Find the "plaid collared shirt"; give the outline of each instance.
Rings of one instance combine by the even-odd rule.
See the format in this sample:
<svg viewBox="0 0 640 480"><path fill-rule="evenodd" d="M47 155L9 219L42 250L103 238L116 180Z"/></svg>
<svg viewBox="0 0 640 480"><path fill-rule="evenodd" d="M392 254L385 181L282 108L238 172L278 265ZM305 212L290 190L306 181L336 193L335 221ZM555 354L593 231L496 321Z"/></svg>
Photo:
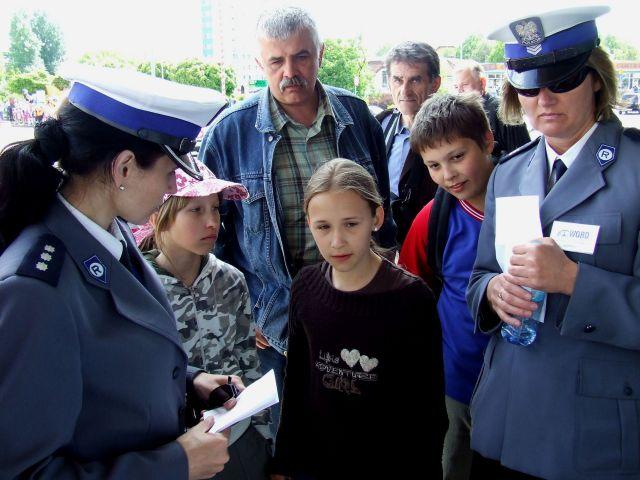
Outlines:
<svg viewBox="0 0 640 480"><path fill-rule="evenodd" d="M309 128L289 118L274 98L270 95L270 112L274 127L283 136L275 148L273 160L273 169L283 227L284 239L293 267L290 272L292 277L304 266L318 263L322 259L307 225L303 208L304 190L312 174L323 164L337 156L337 149L335 133L335 119L324 89L318 82L317 90L319 95L318 111L314 122Z"/></svg>

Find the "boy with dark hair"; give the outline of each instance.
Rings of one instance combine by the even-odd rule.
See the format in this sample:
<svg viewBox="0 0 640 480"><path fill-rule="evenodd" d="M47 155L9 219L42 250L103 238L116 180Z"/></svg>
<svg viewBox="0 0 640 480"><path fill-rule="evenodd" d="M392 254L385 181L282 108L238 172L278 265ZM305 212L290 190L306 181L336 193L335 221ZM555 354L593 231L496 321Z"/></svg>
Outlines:
<svg viewBox="0 0 640 480"><path fill-rule="evenodd" d="M468 311L465 295L475 258L478 238L483 217L485 193L488 180L493 168L491 153L494 145L493 135L479 97L473 94L458 95L443 95L428 100L417 113L411 134L411 148L420 154L433 180L439 187L435 197L419 213L411 226L400 253L399 263L409 271L422 277L432 288L438 297L437 307L442 327L446 402L449 426L445 439L443 458L444 479L469 479L471 464L469 402L479 373L488 336L474 333L474 323Z"/></svg>

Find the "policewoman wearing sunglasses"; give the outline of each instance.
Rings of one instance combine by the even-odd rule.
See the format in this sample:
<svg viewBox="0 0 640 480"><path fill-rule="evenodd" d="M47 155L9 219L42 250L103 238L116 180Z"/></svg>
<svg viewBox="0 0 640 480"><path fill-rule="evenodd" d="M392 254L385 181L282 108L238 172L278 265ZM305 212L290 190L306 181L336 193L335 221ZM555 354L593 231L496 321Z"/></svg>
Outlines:
<svg viewBox="0 0 640 480"><path fill-rule="evenodd" d="M189 155L197 135L224 105L224 99L212 90L183 86L140 74L104 69L85 69L76 73L68 97L56 117L35 128L35 139L10 145L0 154L0 233L4 248L0 264L0 478L81 479L207 479L221 470L228 459L226 437L205 433L212 424L203 422L184 433L185 387L205 398L219 383L213 375L187 369L187 358L177 332L173 313L159 279L138 252L126 221L143 224L162 201L165 193L176 193L175 169L179 167L197 179L200 175Z"/></svg>
<svg viewBox="0 0 640 480"><path fill-rule="evenodd" d="M517 121L522 113L543 136L502 159L490 178L476 261L466 297L478 328L491 336L478 384L471 403L472 428L471 445L475 452L474 471L484 472L486 478L605 479L640 479L640 256L638 249L640 226L640 136L638 130L624 129L613 114L616 92L616 73L611 61L599 45L595 18L608 11L608 6L561 10L516 20L489 37L504 41L508 83L503 90L502 113L506 120ZM544 239L540 243L515 246L506 273L499 268L494 247L496 198L537 194ZM527 346L509 343L500 335L503 322L517 327L516 316L530 316L538 305L530 300L531 296L522 286L547 292L535 341Z"/></svg>

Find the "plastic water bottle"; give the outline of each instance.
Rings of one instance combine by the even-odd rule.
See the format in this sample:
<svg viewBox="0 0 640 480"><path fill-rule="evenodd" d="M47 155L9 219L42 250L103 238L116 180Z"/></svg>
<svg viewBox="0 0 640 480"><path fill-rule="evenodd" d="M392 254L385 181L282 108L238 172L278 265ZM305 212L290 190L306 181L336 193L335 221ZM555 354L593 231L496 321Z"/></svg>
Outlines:
<svg viewBox="0 0 640 480"><path fill-rule="evenodd" d="M532 296L531 301L535 302L538 306L531 317L516 317L522 323L519 328L503 323L501 330L501 334L504 339L510 343L523 346L531 345L535 341L540 317L542 313L542 307L546 296L546 292L525 287L521 287L530 292Z"/></svg>

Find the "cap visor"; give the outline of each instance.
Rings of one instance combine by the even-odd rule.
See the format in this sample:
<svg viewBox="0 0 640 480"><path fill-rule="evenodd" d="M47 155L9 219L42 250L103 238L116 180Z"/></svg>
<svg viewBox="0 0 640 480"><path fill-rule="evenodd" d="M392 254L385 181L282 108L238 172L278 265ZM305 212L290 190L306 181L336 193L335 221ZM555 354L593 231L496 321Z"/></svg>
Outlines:
<svg viewBox="0 0 640 480"><path fill-rule="evenodd" d="M542 88L562 80L570 76L584 66L592 52L588 52L567 60L563 61L559 63L519 72L515 70L508 70L507 75L509 82L516 88L525 89Z"/></svg>
<svg viewBox="0 0 640 480"><path fill-rule="evenodd" d="M195 160L190 153L182 155L178 155L171 147L165 145L161 145L162 148L167 154L174 162L180 168L186 173L197 180L203 180L203 177L196 165Z"/></svg>

